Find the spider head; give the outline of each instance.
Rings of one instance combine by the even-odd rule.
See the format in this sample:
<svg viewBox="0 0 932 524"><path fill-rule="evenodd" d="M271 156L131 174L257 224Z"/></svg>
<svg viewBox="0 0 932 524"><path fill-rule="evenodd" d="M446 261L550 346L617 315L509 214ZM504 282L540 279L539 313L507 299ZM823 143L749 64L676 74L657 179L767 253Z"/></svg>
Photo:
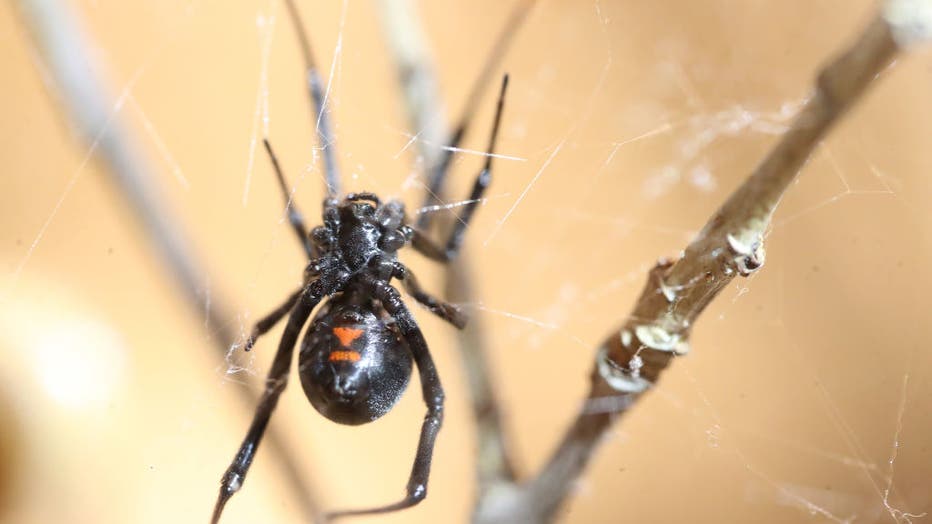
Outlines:
<svg viewBox="0 0 932 524"><path fill-rule="evenodd" d="M340 304L338 298L333 308L322 313L304 341L299 358L299 372L305 394L316 410L329 419L342 424L357 425L373 421L388 412L399 399L406 387L411 374L412 362L410 352L399 340L394 330L370 310L362 306Z"/></svg>
<svg viewBox="0 0 932 524"><path fill-rule="evenodd" d="M375 208L368 202L349 201L342 204L339 210L339 231L337 236L340 251L344 260L349 264L350 268L354 270L365 266L371 258L380 252L378 245L381 234L381 229L375 217Z"/></svg>

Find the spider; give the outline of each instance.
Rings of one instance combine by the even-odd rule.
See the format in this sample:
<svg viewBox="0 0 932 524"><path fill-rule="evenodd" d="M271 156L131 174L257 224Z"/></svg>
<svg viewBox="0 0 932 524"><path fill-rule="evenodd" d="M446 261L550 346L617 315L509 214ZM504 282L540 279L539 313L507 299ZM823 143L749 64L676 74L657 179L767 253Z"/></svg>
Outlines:
<svg viewBox="0 0 932 524"><path fill-rule="evenodd" d="M428 213L421 216L417 224L411 225L400 200L383 201L371 192L350 193L340 198L340 180L333 151L329 120L324 109L323 82L314 61L301 19L291 0L286 3L297 31L306 66L308 84L322 145L327 195L323 203L323 224L308 231L301 214L292 203L283 172L268 140L263 141L287 205L289 223L309 258L302 285L278 307L256 323L244 346L248 352L258 339L287 315L287 323L266 379L265 388L245 438L222 479L211 522L216 524L229 498L241 488L271 416L288 381L293 353L302 327L311 319L298 353L298 372L305 395L317 411L334 422L355 426L373 421L390 411L406 389L414 364L417 368L427 410L404 498L397 502L379 507L331 512L328 518L389 512L412 506L425 499L434 445L442 423L444 393L427 344L412 313L391 282L399 279L407 293L431 312L462 330L467 317L456 307L423 291L413 273L397 259L397 252L408 245L432 260L447 263L457 255L470 220L491 179L492 164L509 76L503 76L484 164L474 182L472 192L445 243L437 244L426 235L431 225ZM525 0L518 5L492 51L474 88L467 109L430 181L428 203L440 193L455 147L466 132L478 95L531 3Z"/></svg>

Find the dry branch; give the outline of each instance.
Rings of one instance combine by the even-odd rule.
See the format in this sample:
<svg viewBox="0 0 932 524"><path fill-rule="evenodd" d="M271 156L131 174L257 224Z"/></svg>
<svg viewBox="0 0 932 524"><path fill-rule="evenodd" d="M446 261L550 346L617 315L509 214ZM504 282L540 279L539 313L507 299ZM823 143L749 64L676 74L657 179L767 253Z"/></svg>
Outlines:
<svg viewBox="0 0 932 524"><path fill-rule="evenodd" d="M444 151L435 145L447 143L449 137L446 110L441 96L432 58L417 10L410 0L376 0L382 29L394 60L410 127L419 138L417 144L419 154L430 171L441 161Z"/></svg>
<svg viewBox="0 0 932 524"><path fill-rule="evenodd" d="M197 315L206 314L219 361L226 365L225 357L239 335L230 328L237 324L225 301L215 291L212 297L203 296L198 290L203 287L203 265L195 258L178 220L174 216L154 181L154 172L141 147L119 117L118 113L126 97L126 93L118 99L111 96L108 84L100 77L101 67L92 51L94 45L81 28L77 17L65 3L54 0L20 0L18 5L23 23L28 29L45 69L54 82L49 88L53 98L57 100L84 143L106 167L105 172L135 215L148 239L154 246L188 304ZM309 521L315 519L318 512L310 487L279 434L272 428L266 436L267 446L278 460L287 480ZM258 399L258 384L248 388L237 388L242 403L251 413Z"/></svg>
<svg viewBox="0 0 932 524"><path fill-rule="evenodd" d="M761 267L764 261L763 239L773 213L782 196L828 130L857 101L871 82L891 63L899 50L908 44L929 37L932 30L932 1L889 1L853 44L819 73L812 96L781 140L747 179L718 210L677 261L661 260L653 270L631 314L624 323L610 334L597 351L589 392L581 409L548 463L537 476L522 486L506 483L480 503L476 519L483 524L498 522L544 522L552 520L574 482L584 470L603 434L655 383L674 357L687 354L690 333L701 312L735 276L747 276Z"/></svg>
<svg viewBox="0 0 932 524"><path fill-rule="evenodd" d="M410 126L419 137L418 148L427 173L433 173L444 159L445 152L435 145L449 143L451 138L432 58L417 10L410 0L379 0L381 24L395 61ZM481 319L474 316L457 338L464 370L467 376L473 413L476 423L478 455L477 470L478 497L482 497L489 488L502 482L514 482L515 474L507 448L503 430L503 415L493 384L487 360L487 351ZM462 253L450 265L445 273L445 296L455 303L470 303L474 301L473 280L467 253ZM466 114L474 110L478 96L475 88L466 105ZM442 231L451 226L451 220L440 221ZM488 79L479 78L477 85L485 83ZM483 75L488 76L492 71L487 67ZM436 195L442 200L445 195Z"/></svg>

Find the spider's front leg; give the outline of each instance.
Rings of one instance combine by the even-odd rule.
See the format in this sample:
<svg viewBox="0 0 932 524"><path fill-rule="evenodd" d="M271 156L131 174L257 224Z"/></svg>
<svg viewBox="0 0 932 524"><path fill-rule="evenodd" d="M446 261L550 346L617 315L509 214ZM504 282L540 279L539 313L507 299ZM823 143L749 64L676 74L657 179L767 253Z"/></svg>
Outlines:
<svg viewBox="0 0 932 524"><path fill-rule="evenodd" d="M328 514L328 519L353 515L385 513L410 507L422 501L426 496L431 464L435 441L442 424L444 396L439 377L425 340L414 318L402 300L399 292L386 282L369 276L364 282L369 292L381 302L386 311L394 318L402 336L409 346L418 369L423 398L428 410L421 428L415 459L406 489L406 497L400 501L386 506L367 509L339 511Z"/></svg>
<svg viewBox="0 0 932 524"><path fill-rule="evenodd" d="M211 520L212 524L217 523L228 499L240 489L280 396L286 386L294 348L302 327L309 317L314 308L324 296L333 291L320 280L316 280L303 289L294 305L266 380L266 385L250 427L235 457L222 478L220 491Z"/></svg>
<svg viewBox="0 0 932 524"><path fill-rule="evenodd" d="M311 242L307 232L307 228L304 222L303 217L293 201L293 197L276 156L268 139L264 137L263 142L267 153L273 166L285 203L288 216L289 222L299 241L310 259L314 259L317 255Z"/></svg>
<svg viewBox="0 0 932 524"><path fill-rule="evenodd" d="M443 262L448 262L456 257L462 245L464 235L475 211L491 182L492 174L492 160L495 155L495 150L509 77L507 73L503 78L492 129L486 153L486 159L483 167L477 176L470 194L461 213L457 218L450 233L445 245L439 245L426 236L422 231L428 231L431 223L431 214L422 215L418 223L418 228L413 230L412 246L424 255L431 259Z"/></svg>

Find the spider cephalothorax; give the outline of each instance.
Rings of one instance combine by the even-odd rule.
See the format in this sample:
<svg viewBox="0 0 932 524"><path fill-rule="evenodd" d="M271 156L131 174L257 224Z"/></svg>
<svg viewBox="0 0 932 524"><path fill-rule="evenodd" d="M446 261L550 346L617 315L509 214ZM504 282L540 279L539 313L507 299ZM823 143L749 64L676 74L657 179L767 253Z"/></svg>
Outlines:
<svg viewBox="0 0 932 524"><path fill-rule="evenodd" d="M339 199L339 178L332 149L323 150L328 195L323 204L322 223L309 233L300 214L292 204L288 185L267 139L264 143L285 197L290 223L308 257L303 284L280 306L257 322L244 346L248 352L257 339L287 315L288 320L269 371L265 390L245 439L223 477L212 520L216 524L227 501L241 486L289 375L293 353L303 326L311 319L299 353L299 376L306 396L317 411L334 422L356 425L372 421L387 413L403 394L416 364L427 413L422 424L415 459L404 498L396 503L374 508L329 513L329 517L387 512L412 506L425 498L434 444L442 422L444 393L426 342L414 318L391 281L400 280L408 294L428 310L461 329L466 319L459 309L423 291L413 273L397 259L397 251L409 245L430 259L446 262L456 256L468 224L491 179L491 168L508 76L503 79L485 162L445 244L436 244L407 220L402 203L392 200L384 203L373 193L351 193ZM317 128L324 144L332 144L320 79L308 48L304 48L310 89L315 104ZM431 194L438 195L455 147L467 127L468 116L458 127L445 158L433 175ZM288 3L303 43L307 42L292 3ZM422 215L417 226L429 231L430 218ZM528 7L521 3L519 14Z"/></svg>

